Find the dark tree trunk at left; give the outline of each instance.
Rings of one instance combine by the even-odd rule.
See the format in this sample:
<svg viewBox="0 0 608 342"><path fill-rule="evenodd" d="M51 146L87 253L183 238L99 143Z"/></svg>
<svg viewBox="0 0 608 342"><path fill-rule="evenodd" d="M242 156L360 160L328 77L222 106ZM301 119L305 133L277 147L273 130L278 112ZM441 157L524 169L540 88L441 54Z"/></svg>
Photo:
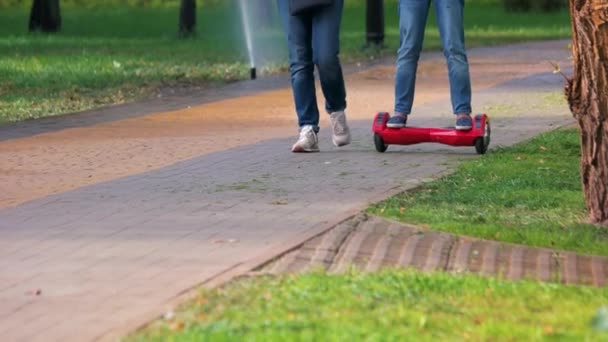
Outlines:
<svg viewBox="0 0 608 342"><path fill-rule="evenodd" d="M179 23L179 36L186 37L194 35L195 31L196 21L196 0L181 0L180 12Z"/></svg>
<svg viewBox="0 0 608 342"><path fill-rule="evenodd" d="M61 25L60 4L59 0L34 0L32 6L30 14L29 29L30 32L38 31L47 32L59 32Z"/></svg>

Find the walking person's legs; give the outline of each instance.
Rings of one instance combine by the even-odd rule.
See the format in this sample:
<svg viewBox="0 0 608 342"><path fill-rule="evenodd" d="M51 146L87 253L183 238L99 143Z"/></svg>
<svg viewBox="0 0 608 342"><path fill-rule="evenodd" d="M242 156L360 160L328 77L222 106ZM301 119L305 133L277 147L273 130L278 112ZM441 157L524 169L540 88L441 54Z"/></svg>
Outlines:
<svg viewBox="0 0 608 342"><path fill-rule="evenodd" d="M289 53L289 68L290 72L292 89L300 132L299 140L292 146L292 151L297 152L315 152L319 150L317 136L319 120L319 114L316 95L314 76L313 51L312 44L312 15L292 16L289 11L289 0L277 0L278 9L286 33Z"/></svg>
<svg viewBox="0 0 608 342"><path fill-rule="evenodd" d="M339 36L344 0L335 0L332 5L320 9L314 13L312 26L313 30L312 36L313 54L313 59L318 68L321 87L325 98L325 109L330 116L330 120L332 125L332 140L335 146L343 146L349 144L351 139L350 135L350 131L346 121L345 108L346 110L346 94L342 69L339 58L340 42Z"/></svg>

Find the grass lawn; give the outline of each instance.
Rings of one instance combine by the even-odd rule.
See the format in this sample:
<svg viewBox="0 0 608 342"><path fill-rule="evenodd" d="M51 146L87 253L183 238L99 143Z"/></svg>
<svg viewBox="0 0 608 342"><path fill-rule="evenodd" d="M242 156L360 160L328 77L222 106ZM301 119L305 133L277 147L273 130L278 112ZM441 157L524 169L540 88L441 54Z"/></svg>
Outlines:
<svg viewBox="0 0 608 342"><path fill-rule="evenodd" d="M406 271L386 270L377 274L364 274L356 272L340 276L312 273L303 275L236 281L224 288L201 292L196 299L182 307L171 320L156 321L148 328L129 337L127 341L356 341L360 340L379 341L596 341L608 339L607 334L594 331L592 322L603 304L608 303L608 289L575 287L529 282L511 282L473 276L457 276L446 274L423 274Z"/></svg>
<svg viewBox="0 0 608 342"><path fill-rule="evenodd" d="M75 111L152 96L159 87L173 87L204 86L247 78L249 65L237 9L231 0L222 5L199 8L197 38L184 40L176 38L178 8L169 6L160 7L100 6L84 8L65 5L62 9L63 31L57 35L30 34L26 33L28 14L27 6L0 9L0 114L0 122L14 121ZM510 14L503 11L501 5L482 2L468 3L466 10L466 34L468 47L520 41L570 37L569 15L566 11L550 14ZM394 55L398 40L396 0L386 0L385 4L386 18L386 49L379 51L361 51L365 33L365 1L348 2L345 8L342 33L342 54L345 61L350 62L380 55ZM267 27L256 23L255 36L256 54L266 73L285 70L286 50L283 33L275 16ZM430 15L425 43L427 50L440 47L434 16Z"/></svg>
<svg viewBox="0 0 608 342"><path fill-rule="evenodd" d="M421 225L437 230L489 239L536 246L570 250L588 254L608 255L608 230L584 223L586 214L579 171L580 159L579 135L575 129L554 131L540 136L511 148L495 150L479 159L464 162L454 174L427 184L416 190L393 197L372 207L370 211L377 214Z"/></svg>

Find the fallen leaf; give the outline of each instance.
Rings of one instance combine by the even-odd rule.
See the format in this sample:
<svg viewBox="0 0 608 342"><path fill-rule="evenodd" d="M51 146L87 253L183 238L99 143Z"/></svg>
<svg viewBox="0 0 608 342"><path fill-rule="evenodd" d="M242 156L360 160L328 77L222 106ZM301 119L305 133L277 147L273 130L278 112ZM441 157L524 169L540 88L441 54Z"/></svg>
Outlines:
<svg viewBox="0 0 608 342"><path fill-rule="evenodd" d="M175 313L173 311L170 311L166 312L163 316L164 319L170 321L168 320L172 320L175 317Z"/></svg>
<svg viewBox="0 0 608 342"><path fill-rule="evenodd" d="M546 147L541 145L540 148L540 150L545 151L548 149Z"/></svg>
<svg viewBox="0 0 608 342"><path fill-rule="evenodd" d="M185 326L183 322L172 322L174 323L170 324L170 329L173 331L179 331L183 330L184 326Z"/></svg>
<svg viewBox="0 0 608 342"><path fill-rule="evenodd" d="M543 332L546 334L553 334L554 330L552 326L546 326L543 328Z"/></svg>
<svg viewBox="0 0 608 342"><path fill-rule="evenodd" d="M561 67L560 69L559 65L554 65L554 68L553 73L556 74L560 72L561 71Z"/></svg>
<svg viewBox="0 0 608 342"><path fill-rule="evenodd" d="M35 290L31 290L26 292L25 294L27 295L36 296L40 296L42 294L42 290L41 289L37 289Z"/></svg>

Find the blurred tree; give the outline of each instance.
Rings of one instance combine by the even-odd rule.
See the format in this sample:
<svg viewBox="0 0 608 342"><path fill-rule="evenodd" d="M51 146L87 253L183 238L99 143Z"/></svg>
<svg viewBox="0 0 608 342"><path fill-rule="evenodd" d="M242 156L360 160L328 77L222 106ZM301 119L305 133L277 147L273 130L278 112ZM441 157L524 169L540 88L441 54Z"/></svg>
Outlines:
<svg viewBox="0 0 608 342"><path fill-rule="evenodd" d="M384 31L384 5L383 0L366 0L366 45L381 46L383 45L385 32Z"/></svg>
<svg viewBox="0 0 608 342"><path fill-rule="evenodd" d="M60 7L59 0L34 0L32 6L30 14L29 27L29 32L39 31L51 33L59 31L61 27Z"/></svg>
<svg viewBox="0 0 608 342"><path fill-rule="evenodd" d="M196 0L181 0L179 22L179 35L182 37L187 37L191 36L195 34L196 18Z"/></svg>
<svg viewBox="0 0 608 342"><path fill-rule="evenodd" d="M533 10L540 11L548 12L555 11L559 10L565 7L567 3L566 0L502 0L506 10L511 11L521 11L525 12Z"/></svg>
<svg viewBox="0 0 608 342"><path fill-rule="evenodd" d="M572 78L567 81L566 94L570 108L580 127L581 141L581 176L587 208L591 222L603 224L608 226L608 2L604 0L570 0L570 11L572 23L573 39L572 50L574 62L574 73Z"/></svg>

